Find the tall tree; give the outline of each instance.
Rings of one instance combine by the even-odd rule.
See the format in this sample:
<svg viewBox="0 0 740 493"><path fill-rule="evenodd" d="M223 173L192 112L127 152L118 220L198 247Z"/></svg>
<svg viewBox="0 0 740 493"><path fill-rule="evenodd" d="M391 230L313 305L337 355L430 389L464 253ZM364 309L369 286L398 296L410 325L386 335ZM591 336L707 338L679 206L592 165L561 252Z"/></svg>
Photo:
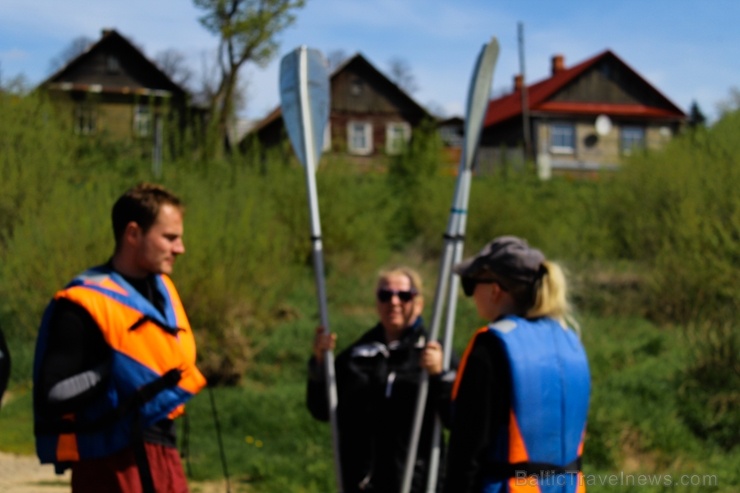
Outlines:
<svg viewBox="0 0 740 493"><path fill-rule="evenodd" d="M239 70L249 61L261 66L266 65L276 54L278 46L276 36L295 21L294 12L304 6L306 0L194 0L195 6L206 13L198 19L206 29L220 37L218 50L219 82L211 102L212 115L217 126L219 134L228 151L230 145L227 137L230 124L234 117L235 105L235 95L238 91L239 81Z"/></svg>
<svg viewBox="0 0 740 493"><path fill-rule="evenodd" d="M740 110L740 88L736 87L732 87L729 91L729 95L727 97L716 104L717 110L719 114L719 118L721 118L728 113Z"/></svg>
<svg viewBox="0 0 740 493"><path fill-rule="evenodd" d="M448 116L448 112L446 108L440 103L436 101L431 100L426 103L425 107L430 114L435 116L438 118L445 118Z"/></svg>
<svg viewBox="0 0 740 493"><path fill-rule="evenodd" d="M59 70L71 61L83 53L93 44L93 39L83 35L75 38L55 57L50 62L50 72L54 73Z"/></svg>
<svg viewBox="0 0 740 493"><path fill-rule="evenodd" d="M170 48L158 53L155 57L155 61L161 70L176 83L182 87L188 88L192 80L193 72L187 64L186 56L181 52L175 49Z"/></svg>
<svg viewBox="0 0 740 493"><path fill-rule="evenodd" d="M407 93L412 94L418 90L418 85L408 62L402 58L394 57L388 63L390 72L389 77L393 82Z"/></svg>
<svg viewBox="0 0 740 493"><path fill-rule="evenodd" d="M6 92L4 93L19 95L26 95L31 89L31 85L26 76L22 74L18 74L7 79L5 79L2 70L2 65L0 62L0 93Z"/></svg>
<svg viewBox="0 0 740 493"><path fill-rule="evenodd" d="M693 127L704 126L706 122L706 118L699 106L696 100L694 100L691 105L688 118L688 125L693 128Z"/></svg>
<svg viewBox="0 0 740 493"><path fill-rule="evenodd" d="M327 54L327 58L328 66L331 73L336 69L343 63L347 60L348 57L345 51L341 49L336 49L331 51Z"/></svg>

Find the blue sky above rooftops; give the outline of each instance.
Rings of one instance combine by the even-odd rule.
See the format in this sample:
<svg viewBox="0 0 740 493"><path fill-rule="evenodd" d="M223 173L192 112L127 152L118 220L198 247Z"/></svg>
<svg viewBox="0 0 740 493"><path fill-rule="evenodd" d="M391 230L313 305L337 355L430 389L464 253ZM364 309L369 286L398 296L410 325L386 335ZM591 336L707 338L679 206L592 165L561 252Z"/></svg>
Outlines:
<svg viewBox="0 0 740 493"><path fill-rule="evenodd" d="M711 120L717 115L717 104L729 98L731 88L740 88L740 64L736 50L740 43L740 3L736 0L625 0L609 2L577 0L500 2L491 0L308 0L305 8L299 12L296 23L279 36L280 53L267 67L247 66L242 75L248 80L248 105L243 116L260 119L279 103L278 86L279 61L282 55L300 45L320 49L325 55L340 50L349 56L359 51L382 72L388 73L390 59L405 60L419 88L410 96L431 110L451 116L462 116L472 67L481 46L494 36L499 38L501 50L492 88L494 95L512 90L514 75L520 72L517 24L524 26L525 74L529 84L549 76L551 56L562 53L567 68L609 48L686 113L694 99ZM77 37L84 36L97 41L103 28L113 28L140 47L150 59L166 49L182 51L193 71L201 70L203 58L213 53L219 41L198 23L199 12L190 0L65 0L0 0L0 76L4 80L22 73L34 86L51 74L51 62Z"/></svg>

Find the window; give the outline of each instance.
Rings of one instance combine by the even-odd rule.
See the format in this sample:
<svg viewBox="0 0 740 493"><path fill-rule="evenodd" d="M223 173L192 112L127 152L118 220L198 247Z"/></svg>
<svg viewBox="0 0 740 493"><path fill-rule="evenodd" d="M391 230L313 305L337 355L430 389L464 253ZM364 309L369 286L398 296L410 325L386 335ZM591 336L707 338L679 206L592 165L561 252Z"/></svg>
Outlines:
<svg viewBox="0 0 740 493"><path fill-rule="evenodd" d="M356 96L358 96L362 94L364 85L362 79L361 79L356 78L351 81L350 88L351 95Z"/></svg>
<svg viewBox="0 0 740 493"><path fill-rule="evenodd" d="M134 109L134 118L133 125L134 135L138 137L146 137L151 135L152 119L149 105L136 105Z"/></svg>
<svg viewBox="0 0 740 493"><path fill-rule="evenodd" d="M612 76L612 72L611 67L608 63L604 62L602 62L601 67L600 65L599 70L603 75L606 79L611 80Z"/></svg>
<svg viewBox="0 0 740 493"><path fill-rule="evenodd" d="M331 123L327 122L324 132L322 147L322 152L326 152L331 151Z"/></svg>
<svg viewBox="0 0 740 493"><path fill-rule="evenodd" d="M624 155L629 155L633 149L645 149L645 128L634 126L623 126L620 131L620 149Z"/></svg>
<svg viewBox="0 0 740 493"><path fill-rule="evenodd" d="M365 122L358 122L354 121L348 123L348 149L350 153L363 155L367 155L371 153L373 149L372 142L372 124Z"/></svg>
<svg viewBox="0 0 740 493"><path fill-rule="evenodd" d="M463 132L462 128L451 126L443 126L439 128L439 133L440 137L446 146L453 147L462 147L463 143Z"/></svg>
<svg viewBox="0 0 740 493"><path fill-rule="evenodd" d="M76 104L74 117L75 133L83 135L87 135L95 133L96 127L96 114L94 106L90 103L86 102Z"/></svg>
<svg viewBox="0 0 740 493"><path fill-rule="evenodd" d="M411 135L411 130L409 124L404 122L394 122L392 123L388 123L386 127L386 152L392 155L402 153L406 144L409 140Z"/></svg>
<svg viewBox="0 0 740 493"><path fill-rule="evenodd" d="M550 125L550 149L552 153L571 154L575 152L575 127L571 124L558 123Z"/></svg>
<svg viewBox="0 0 740 493"><path fill-rule="evenodd" d="M117 57L113 55L106 55L106 70L108 74L118 74L121 70L120 63Z"/></svg>

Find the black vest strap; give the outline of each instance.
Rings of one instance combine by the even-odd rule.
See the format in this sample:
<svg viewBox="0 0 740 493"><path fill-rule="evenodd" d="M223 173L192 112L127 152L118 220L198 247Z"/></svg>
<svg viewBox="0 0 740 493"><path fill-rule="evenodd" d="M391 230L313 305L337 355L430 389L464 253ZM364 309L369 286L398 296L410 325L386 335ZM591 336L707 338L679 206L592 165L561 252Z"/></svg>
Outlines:
<svg viewBox="0 0 740 493"><path fill-rule="evenodd" d="M580 457L568 464L561 466L546 463L534 462L502 463L497 463L491 462L485 466L486 476L498 479L503 479L528 476L535 476L541 478L559 474L574 474L580 471L582 463L581 457Z"/></svg>
<svg viewBox="0 0 740 493"><path fill-rule="evenodd" d="M138 469L143 493L156 493L155 489L149 461L147 455L142 433L143 431L139 413L137 410L135 417L133 432L133 450Z"/></svg>

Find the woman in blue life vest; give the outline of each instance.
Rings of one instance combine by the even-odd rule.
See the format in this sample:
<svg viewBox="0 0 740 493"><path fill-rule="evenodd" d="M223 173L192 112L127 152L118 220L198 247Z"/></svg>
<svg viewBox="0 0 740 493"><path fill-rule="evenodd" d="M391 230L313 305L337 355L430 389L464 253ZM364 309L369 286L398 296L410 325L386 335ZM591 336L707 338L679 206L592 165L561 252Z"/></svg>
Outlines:
<svg viewBox="0 0 740 493"><path fill-rule="evenodd" d="M475 332L464 354L453 390L453 415L447 466L446 493L482 492L487 493L580 493L585 491L584 479L580 470L590 392L590 376L586 354L577 334L568 325L574 326L567 298L567 284L562 269L521 238L503 235L491 241L476 255L456 265L453 270L460 276L465 294L473 297L479 316L491 322Z"/></svg>

